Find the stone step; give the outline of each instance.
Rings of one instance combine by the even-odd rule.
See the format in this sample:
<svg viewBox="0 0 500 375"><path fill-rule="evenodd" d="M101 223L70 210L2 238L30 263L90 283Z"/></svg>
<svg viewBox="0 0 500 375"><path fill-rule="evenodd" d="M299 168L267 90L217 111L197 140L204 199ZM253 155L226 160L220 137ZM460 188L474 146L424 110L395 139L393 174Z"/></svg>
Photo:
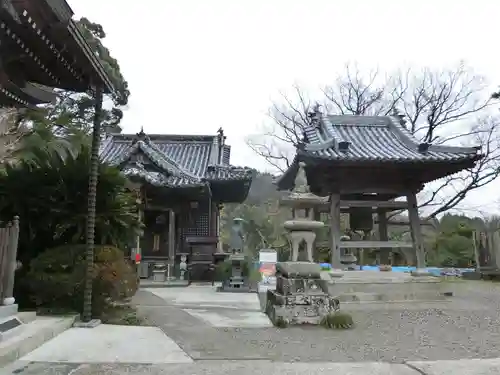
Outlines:
<svg viewBox="0 0 500 375"><path fill-rule="evenodd" d="M4 318L8 318L9 317L17 314L18 310L18 305L16 304L12 304L14 305L9 305L5 306L5 305L0 306L0 320Z"/></svg>
<svg viewBox="0 0 500 375"><path fill-rule="evenodd" d="M343 293L337 296L340 302L344 303L349 302L349 303L378 302L420 302L443 301L447 300L444 295L433 292L426 292L426 291L401 294L388 292L384 294L379 293L361 292L349 292Z"/></svg>
<svg viewBox="0 0 500 375"><path fill-rule="evenodd" d="M71 327L74 322L76 317L71 316L61 317L36 317L34 313L18 313L18 318L25 323L11 330L5 338L0 343L0 367L6 366L9 363L15 361Z"/></svg>

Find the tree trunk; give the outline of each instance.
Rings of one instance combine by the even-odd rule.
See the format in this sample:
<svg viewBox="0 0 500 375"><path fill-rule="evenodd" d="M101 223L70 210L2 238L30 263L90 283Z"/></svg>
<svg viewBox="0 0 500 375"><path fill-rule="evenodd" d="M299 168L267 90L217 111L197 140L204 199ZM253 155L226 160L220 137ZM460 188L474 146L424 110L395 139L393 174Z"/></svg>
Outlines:
<svg viewBox="0 0 500 375"><path fill-rule="evenodd" d="M96 192L98 176L99 156L101 125L100 125L103 96L102 87L98 86L95 93L95 111L93 123L92 144L89 176L88 197L88 209L86 231L86 273L84 295L82 322L89 322L92 318L92 288L93 282L94 260L95 230L96 200Z"/></svg>

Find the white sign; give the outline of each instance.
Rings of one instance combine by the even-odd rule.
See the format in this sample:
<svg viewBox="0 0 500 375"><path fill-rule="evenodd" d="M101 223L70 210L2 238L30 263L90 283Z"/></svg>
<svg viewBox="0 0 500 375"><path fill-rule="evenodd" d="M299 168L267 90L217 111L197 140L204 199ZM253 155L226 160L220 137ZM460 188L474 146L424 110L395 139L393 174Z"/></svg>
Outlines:
<svg viewBox="0 0 500 375"><path fill-rule="evenodd" d="M269 250L265 249L267 250L261 250L259 253L259 262L262 263L277 263L277 252L274 250Z"/></svg>

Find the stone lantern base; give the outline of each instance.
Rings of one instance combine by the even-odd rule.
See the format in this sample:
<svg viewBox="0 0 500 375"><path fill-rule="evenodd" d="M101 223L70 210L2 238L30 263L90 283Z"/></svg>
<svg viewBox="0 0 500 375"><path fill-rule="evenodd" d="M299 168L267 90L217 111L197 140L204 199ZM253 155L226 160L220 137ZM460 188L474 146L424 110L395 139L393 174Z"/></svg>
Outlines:
<svg viewBox="0 0 500 375"><path fill-rule="evenodd" d="M268 316L274 325L279 326L280 321L287 325L309 324L318 325L324 316L339 309L339 301L335 298L331 297L326 293L324 284L321 278L321 268L318 264L306 262L283 262L276 265L276 290L267 290L267 297L265 311Z"/></svg>

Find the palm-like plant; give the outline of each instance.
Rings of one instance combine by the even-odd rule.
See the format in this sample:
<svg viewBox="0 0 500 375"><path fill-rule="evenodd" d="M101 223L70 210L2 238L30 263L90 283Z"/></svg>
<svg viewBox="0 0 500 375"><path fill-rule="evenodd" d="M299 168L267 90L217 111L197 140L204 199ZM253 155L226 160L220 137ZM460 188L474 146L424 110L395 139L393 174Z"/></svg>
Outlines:
<svg viewBox="0 0 500 375"><path fill-rule="evenodd" d="M91 149L89 145L82 145L75 155L69 154L63 157L57 153L50 153L43 149L36 150L29 160L6 166L0 177L0 216L8 219L14 215L22 216L19 250L19 255L24 264L43 250L61 245L74 243L83 244L86 239L88 188ZM129 238L141 228L134 196L125 189L126 181L118 169L98 163L99 183L97 190L95 230L97 243L113 245L122 248L127 244Z"/></svg>

